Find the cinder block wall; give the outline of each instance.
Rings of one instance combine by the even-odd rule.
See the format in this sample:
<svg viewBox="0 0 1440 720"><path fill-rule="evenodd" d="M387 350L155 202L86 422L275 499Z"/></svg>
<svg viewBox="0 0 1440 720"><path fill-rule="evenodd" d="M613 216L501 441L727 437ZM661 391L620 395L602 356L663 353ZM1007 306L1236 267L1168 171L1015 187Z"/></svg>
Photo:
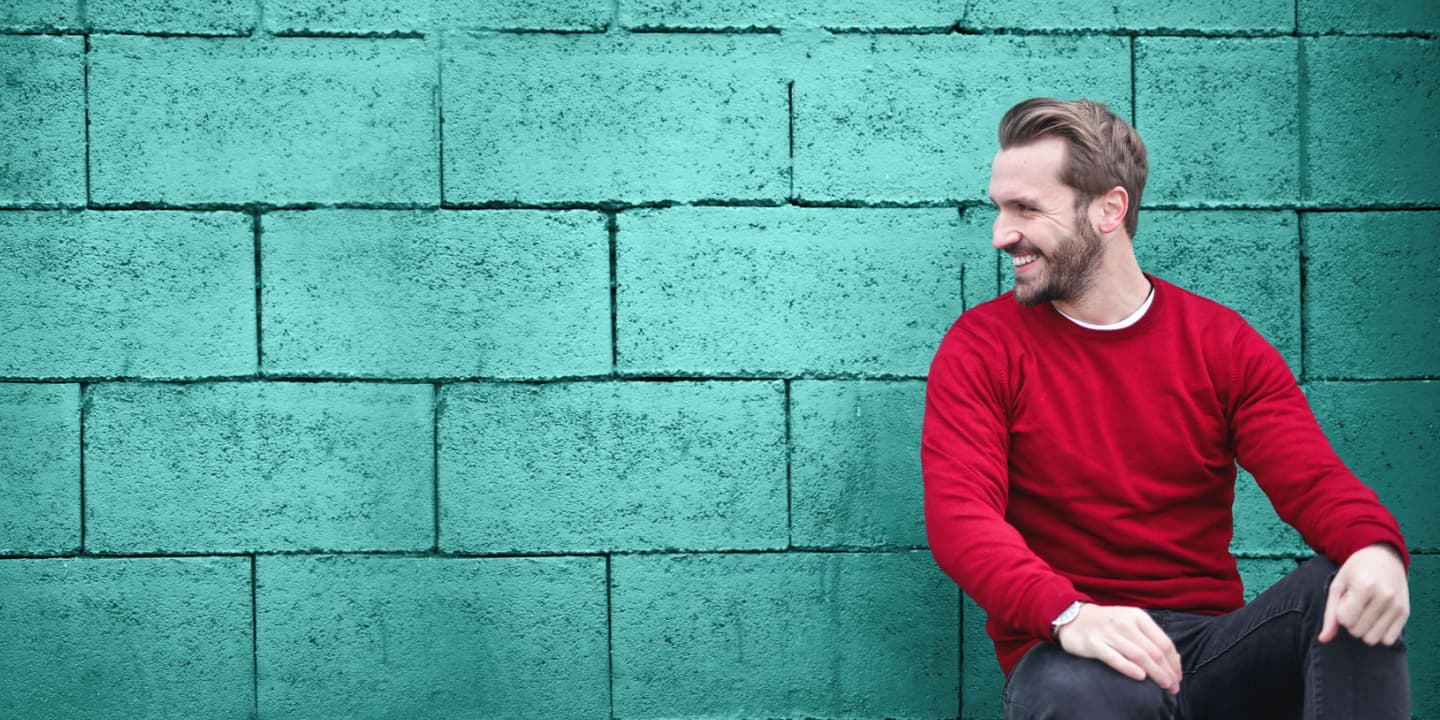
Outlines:
<svg viewBox="0 0 1440 720"><path fill-rule="evenodd" d="M1440 718L1440 534L1434 485L1440 452L1440 6L1431 0L804 2L265 0L9 0L0 11L0 657L0 716L20 718L683 717L998 717L1000 680L978 610L934 567L924 546L917 451L926 364L953 317L1011 283L988 241L987 174L1000 112L1025 96L1095 97L1134 121L1151 145L1152 173L1136 245L1146 269L1238 307L1288 358L1339 452L1397 513L1414 553L1410 634L1416 715ZM1242 477L1234 547L1253 595L1308 552Z"/></svg>

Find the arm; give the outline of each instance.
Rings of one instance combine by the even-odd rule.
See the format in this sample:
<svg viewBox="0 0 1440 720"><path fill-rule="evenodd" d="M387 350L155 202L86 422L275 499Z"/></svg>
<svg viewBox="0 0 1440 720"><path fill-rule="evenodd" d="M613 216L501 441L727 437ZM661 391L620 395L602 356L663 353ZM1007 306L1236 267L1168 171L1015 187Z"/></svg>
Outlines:
<svg viewBox="0 0 1440 720"><path fill-rule="evenodd" d="M925 519L930 548L939 566L989 614L1038 638L1050 638L1050 622L1074 600L1090 600L1031 550L1017 531L1005 518L1008 500L1009 392L1004 358L996 343L974 333L963 317L945 338L931 367L927 384L921 455L925 489Z"/></svg>
<svg viewBox="0 0 1440 720"><path fill-rule="evenodd" d="M1376 497L1340 460L1321 430L1301 390L1278 352L1248 325L1242 324L1234 336L1227 403L1232 443L1239 463L1252 473L1282 519L1296 528L1314 549L1343 565L1355 551L1379 543L1391 544L1407 566L1409 558L1397 523Z"/></svg>
<svg viewBox="0 0 1440 720"><path fill-rule="evenodd" d="M1310 545L1342 566L1330 586L1319 640L1329 642L1342 626L1369 645L1395 643L1410 613L1406 573L1409 557L1395 518L1380 504L1377 496L1347 469L1328 443L1304 397L1279 354L1250 327L1242 324L1235 337L1233 370L1230 379L1236 390L1229 405L1232 439L1240 464L1250 470L1282 519L1296 527Z"/></svg>

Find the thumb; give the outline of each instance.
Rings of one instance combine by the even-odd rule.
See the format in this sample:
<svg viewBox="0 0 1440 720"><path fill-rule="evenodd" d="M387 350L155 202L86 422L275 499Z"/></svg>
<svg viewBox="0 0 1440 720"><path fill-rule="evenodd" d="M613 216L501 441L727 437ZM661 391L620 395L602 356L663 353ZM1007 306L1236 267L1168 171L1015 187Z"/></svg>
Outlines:
<svg viewBox="0 0 1440 720"><path fill-rule="evenodd" d="M1338 612L1338 607L1344 592L1344 583L1341 575L1337 574L1331 581L1323 614L1322 627L1317 640L1323 643L1327 643L1335 637L1339 629Z"/></svg>

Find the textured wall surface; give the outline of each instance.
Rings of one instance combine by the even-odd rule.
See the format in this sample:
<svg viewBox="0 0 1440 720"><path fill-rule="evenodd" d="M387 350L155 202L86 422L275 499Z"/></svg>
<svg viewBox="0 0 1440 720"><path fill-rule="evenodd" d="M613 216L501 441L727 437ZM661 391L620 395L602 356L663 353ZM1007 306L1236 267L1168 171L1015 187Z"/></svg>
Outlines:
<svg viewBox="0 0 1440 720"><path fill-rule="evenodd" d="M1396 513L1413 551L1410 643L1416 717L1440 718L1440 129L1440 4L1432 0L1006 0L804 3L793 0L423 0L9 0L0 4L0 641L0 718L677 718L694 717L999 718L1001 679L979 609L936 569L925 547L918 449L926 367L950 321L1012 283L989 239L988 175L1000 113L1026 96L1092 97L1133 121L1149 144L1152 170L1135 247L1145 269L1238 308L1285 356L1338 452ZM1233 546L1251 598L1311 552L1242 471Z"/></svg>

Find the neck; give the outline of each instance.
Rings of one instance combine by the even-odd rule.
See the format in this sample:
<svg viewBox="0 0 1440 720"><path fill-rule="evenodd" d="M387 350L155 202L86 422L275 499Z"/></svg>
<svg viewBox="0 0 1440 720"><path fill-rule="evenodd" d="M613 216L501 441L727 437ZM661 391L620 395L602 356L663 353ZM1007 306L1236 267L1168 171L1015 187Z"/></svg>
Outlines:
<svg viewBox="0 0 1440 720"><path fill-rule="evenodd" d="M1095 271L1090 287L1080 296L1052 303L1055 307L1072 317L1091 324L1104 325L1124 320L1143 304L1151 289L1151 284L1142 272L1134 255L1133 246L1126 236L1106 238L1106 251Z"/></svg>

